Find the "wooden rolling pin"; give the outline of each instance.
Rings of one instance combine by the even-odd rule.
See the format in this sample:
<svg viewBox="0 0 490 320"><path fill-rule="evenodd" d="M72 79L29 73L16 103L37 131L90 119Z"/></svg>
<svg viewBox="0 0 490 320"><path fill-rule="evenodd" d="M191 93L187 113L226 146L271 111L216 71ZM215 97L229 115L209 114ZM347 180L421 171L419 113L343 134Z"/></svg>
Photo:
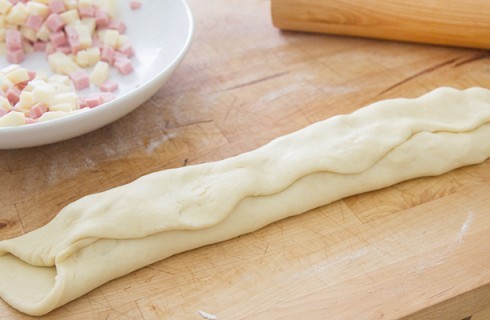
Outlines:
<svg viewBox="0 0 490 320"><path fill-rule="evenodd" d="M271 0L273 24L281 29L367 37L385 39L490 49L490 0L349 0Z"/></svg>

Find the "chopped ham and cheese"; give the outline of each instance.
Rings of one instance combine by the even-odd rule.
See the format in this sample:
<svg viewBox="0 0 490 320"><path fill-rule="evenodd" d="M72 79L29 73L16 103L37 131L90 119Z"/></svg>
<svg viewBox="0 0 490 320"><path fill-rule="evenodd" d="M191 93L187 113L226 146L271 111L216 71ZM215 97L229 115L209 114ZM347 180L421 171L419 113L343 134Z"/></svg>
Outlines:
<svg viewBox="0 0 490 320"><path fill-rule="evenodd" d="M124 76L134 71L131 59L134 55L134 51L125 33L126 25L116 17L116 0L0 0L0 52L5 53L6 60L12 64L0 71L0 127L22 125L55 119L79 110L93 108L115 98L113 92L118 91L118 83L109 79L111 67ZM42 51L46 54L50 69L54 74L49 77L24 68L20 65L30 53ZM93 93L85 97L79 97L76 92L92 86L97 87L101 93ZM141 1L129 1L130 8L134 10L141 8Z"/></svg>

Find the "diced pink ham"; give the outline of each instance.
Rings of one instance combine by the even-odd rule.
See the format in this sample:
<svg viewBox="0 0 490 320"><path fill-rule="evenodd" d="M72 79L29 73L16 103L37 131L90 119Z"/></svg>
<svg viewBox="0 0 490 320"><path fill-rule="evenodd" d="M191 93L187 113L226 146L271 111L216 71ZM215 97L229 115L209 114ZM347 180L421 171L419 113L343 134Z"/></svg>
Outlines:
<svg viewBox="0 0 490 320"><path fill-rule="evenodd" d="M48 107L44 104L40 103L37 103L30 108L29 114L31 118L36 119L43 115L44 113L48 111Z"/></svg>
<svg viewBox="0 0 490 320"><path fill-rule="evenodd" d="M82 49L81 44L78 38L68 38L69 46L71 49L71 53L74 54L78 53L81 49Z"/></svg>
<svg viewBox="0 0 490 320"><path fill-rule="evenodd" d="M49 43L50 44L46 44L45 51L46 56L48 56L56 51L54 47Z"/></svg>
<svg viewBox="0 0 490 320"><path fill-rule="evenodd" d="M59 32L54 32L50 34L49 38L54 47L57 48L67 44L67 39L65 33L61 31L57 31Z"/></svg>
<svg viewBox="0 0 490 320"><path fill-rule="evenodd" d="M52 32L56 32L60 31L65 24L65 23L57 13L53 13L49 15L45 22L47 26Z"/></svg>
<svg viewBox="0 0 490 320"><path fill-rule="evenodd" d="M108 26L110 21L109 17L105 11L100 9L97 9L95 13L96 24L98 28L104 28Z"/></svg>
<svg viewBox="0 0 490 320"><path fill-rule="evenodd" d="M50 4L49 2L49 7L52 13L54 13L58 14L66 10L65 5L63 0L51 0Z"/></svg>
<svg viewBox="0 0 490 320"><path fill-rule="evenodd" d="M71 53L72 51L71 47L67 45L62 45L64 46L61 46L57 48L56 47L56 51L62 52L63 53L67 55Z"/></svg>
<svg viewBox="0 0 490 320"><path fill-rule="evenodd" d="M24 112L20 109L19 103L16 104L12 107L10 111Z"/></svg>
<svg viewBox="0 0 490 320"><path fill-rule="evenodd" d="M142 7L142 3L141 2L136 0L132 0L131 2L130 0L130 7L132 10L136 10L141 8Z"/></svg>
<svg viewBox="0 0 490 320"><path fill-rule="evenodd" d="M114 81L109 80L105 82L99 87L101 91L106 92L113 92L117 90L118 88L118 83L117 83Z"/></svg>
<svg viewBox="0 0 490 320"><path fill-rule="evenodd" d="M78 38L78 34L75 28L71 25L66 25L64 29L66 34L67 38Z"/></svg>
<svg viewBox="0 0 490 320"><path fill-rule="evenodd" d="M85 7L80 7L78 10L79 15L83 18L91 18L95 17L95 13L96 11L94 7L92 6L87 6Z"/></svg>
<svg viewBox="0 0 490 320"><path fill-rule="evenodd" d="M70 74L70 78L71 78L74 85L77 90L81 90L89 87L90 83L88 74L83 70L81 70Z"/></svg>
<svg viewBox="0 0 490 320"><path fill-rule="evenodd" d="M22 82L17 84L16 87L22 92L27 85L27 80L26 82Z"/></svg>
<svg viewBox="0 0 490 320"><path fill-rule="evenodd" d="M108 46L103 46L101 52L100 60L104 61L110 64L112 63L114 56L115 51L112 47Z"/></svg>
<svg viewBox="0 0 490 320"><path fill-rule="evenodd" d="M0 108L0 117L1 117L7 114L8 112L8 111L2 108Z"/></svg>
<svg viewBox="0 0 490 320"><path fill-rule="evenodd" d="M43 19L40 17L36 15L29 15L26 20L25 25L25 26L33 29L37 31L38 30L39 30L43 23Z"/></svg>
<svg viewBox="0 0 490 320"><path fill-rule="evenodd" d="M27 70L29 78L29 81L33 80L36 76L36 72L33 70Z"/></svg>
<svg viewBox="0 0 490 320"><path fill-rule="evenodd" d="M115 61L114 65L121 74L126 75L134 71L133 67L130 60L126 58L120 58Z"/></svg>
<svg viewBox="0 0 490 320"><path fill-rule="evenodd" d="M6 96L11 105L17 104L16 103L19 101L21 92L17 87L13 86L11 87L9 87L6 93Z"/></svg>
<svg viewBox="0 0 490 320"><path fill-rule="evenodd" d="M101 98L99 94L91 94L85 98L85 102L87 106L87 107L92 108L99 106L101 103Z"/></svg>
<svg viewBox="0 0 490 320"><path fill-rule="evenodd" d="M21 33L17 30L13 29L8 29L6 32L5 36L6 48L10 50L22 49L23 48L22 43L22 37Z"/></svg>
<svg viewBox="0 0 490 320"><path fill-rule="evenodd" d="M118 20L113 20L115 19L111 20L110 21L107 27L109 29L117 30L118 32L122 34L125 33L126 29L126 25L122 22Z"/></svg>
<svg viewBox="0 0 490 320"><path fill-rule="evenodd" d="M6 54L8 62L14 64L18 64L25 60L25 54L23 50L24 49L16 49L14 50L8 49Z"/></svg>
<svg viewBox="0 0 490 320"><path fill-rule="evenodd" d="M104 46L102 41L98 37L94 37L92 40L92 47L96 47L101 48Z"/></svg>
<svg viewBox="0 0 490 320"><path fill-rule="evenodd" d="M81 43L80 43L78 34L73 26L66 25L68 26L65 27L65 31L67 38L68 43L71 49L71 53L74 54L81 50Z"/></svg>
<svg viewBox="0 0 490 320"><path fill-rule="evenodd" d="M120 59L125 58L129 58L126 55L121 52L117 51L114 52L111 62L111 65L114 65L117 60Z"/></svg>
<svg viewBox="0 0 490 320"><path fill-rule="evenodd" d="M128 44L125 45L118 50L126 56L126 57L130 58L134 56L134 51L132 46Z"/></svg>
<svg viewBox="0 0 490 320"><path fill-rule="evenodd" d="M36 41L35 43L34 41L33 47L35 51L45 51L46 47L46 42L40 41Z"/></svg>
<svg viewBox="0 0 490 320"><path fill-rule="evenodd" d="M85 98L81 97L79 97L79 103L80 109L87 108L88 108L88 106Z"/></svg>

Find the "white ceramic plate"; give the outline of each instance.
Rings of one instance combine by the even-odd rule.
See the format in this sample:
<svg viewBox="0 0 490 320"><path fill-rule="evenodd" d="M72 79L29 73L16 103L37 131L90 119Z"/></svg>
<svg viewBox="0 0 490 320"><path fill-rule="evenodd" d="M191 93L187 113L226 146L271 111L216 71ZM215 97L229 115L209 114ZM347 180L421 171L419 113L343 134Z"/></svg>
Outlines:
<svg viewBox="0 0 490 320"><path fill-rule="evenodd" d="M116 99L93 109L49 121L16 127L0 128L0 149L10 149L37 146L57 142L78 136L97 129L118 119L136 108L157 92L182 61L190 45L193 32L193 20L189 7L184 0L141 0L143 6L138 10L130 10L128 0L119 0L119 15L121 19L127 26L127 34L134 48L136 55L132 60L135 72L127 76L119 76L116 70L112 70L111 79L118 81L119 88ZM50 70L44 54L38 53L28 57L21 65L36 70L42 69ZM100 92L95 87L78 92L83 96L93 91ZM4 56L0 56L0 68L8 65Z"/></svg>

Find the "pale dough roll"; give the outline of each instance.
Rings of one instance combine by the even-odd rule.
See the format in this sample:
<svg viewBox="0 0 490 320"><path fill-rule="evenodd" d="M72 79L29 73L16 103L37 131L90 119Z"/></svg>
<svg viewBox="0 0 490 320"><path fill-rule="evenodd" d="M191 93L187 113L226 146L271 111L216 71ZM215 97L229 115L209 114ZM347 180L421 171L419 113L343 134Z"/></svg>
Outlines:
<svg viewBox="0 0 490 320"><path fill-rule="evenodd" d="M0 294L3 299L22 312L34 315L44 314L115 278L179 252L224 240L258 229L270 223L332 202L347 196L388 186L411 178L441 174L461 166L482 162L490 156L490 91L478 87L462 91L446 88L441 88L419 98L382 101L345 116L338 116L312 125L300 131L280 138L257 150L221 161L159 172L145 176L127 185L85 197L67 206L46 226L20 237L0 242Z"/></svg>

